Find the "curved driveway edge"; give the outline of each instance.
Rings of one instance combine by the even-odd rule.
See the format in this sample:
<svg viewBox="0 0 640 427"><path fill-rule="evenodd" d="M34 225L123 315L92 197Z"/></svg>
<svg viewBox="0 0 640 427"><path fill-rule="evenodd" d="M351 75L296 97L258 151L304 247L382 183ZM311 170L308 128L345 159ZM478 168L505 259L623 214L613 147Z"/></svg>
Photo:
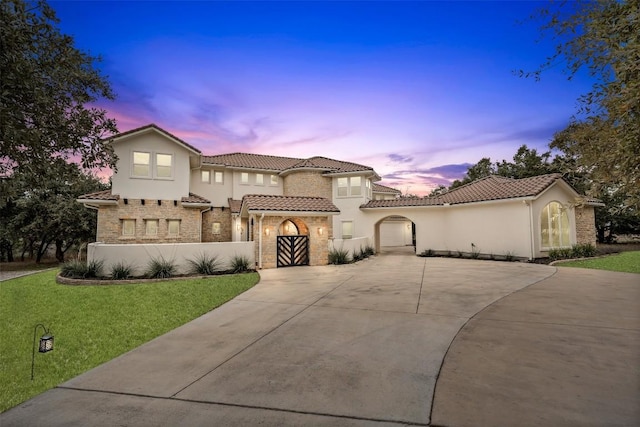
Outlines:
<svg viewBox="0 0 640 427"><path fill-rule="evenodd" d="M640 426L640 275L564 267L552 277L509 296L488 307L468 322L455 339L446 357L436 388L432 419L432 425L453 427L474 426Z"/></svg>
<svg viewBox="0 0 640 427"><path fill-rule="evenodd" d="M491 303L554 274L554 267L529 264L387 255L376 257L353 265L262 270L260 283L235 299L197 319L0 415L2 427L18 425L258 425L429 425L434 387L445 354L456 334L468 320Z"/></svg>

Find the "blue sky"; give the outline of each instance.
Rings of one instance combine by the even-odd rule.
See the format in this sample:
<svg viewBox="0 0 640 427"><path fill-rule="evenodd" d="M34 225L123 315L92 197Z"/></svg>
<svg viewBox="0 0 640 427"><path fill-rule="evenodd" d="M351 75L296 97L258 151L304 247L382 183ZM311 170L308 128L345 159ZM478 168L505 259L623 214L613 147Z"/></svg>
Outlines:
<svg viewBox="0 0 640 427"><path fill-rule="evenodd" d="M526 19L545 2L513 1L475 2L292 2L52 1L64 33L74 36L78 48L103 57L100 67L109 78L118 97L115 102L101 102L123 131L153 122L201 149L206 155L237 151L297 157L325 156L373 166L383 179L382 183L413 194L426 194L434 187L461 177L469 166L486 156L496 161L511 158L521 144L544 151L555 132L565 127L575 112L578 95L587 92L592 82L580 75L569 82L559 66L543 76L540 82L515 76L514 69L533 69L554 51L553 41L541 39L536 23Z"/></svg>

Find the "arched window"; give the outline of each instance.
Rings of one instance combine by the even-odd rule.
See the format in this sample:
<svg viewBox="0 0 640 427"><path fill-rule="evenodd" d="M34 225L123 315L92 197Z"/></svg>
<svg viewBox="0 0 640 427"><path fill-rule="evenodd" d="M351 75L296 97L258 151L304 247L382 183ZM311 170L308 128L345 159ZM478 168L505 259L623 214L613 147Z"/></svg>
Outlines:
<svg viewBox="0 0 640 427"><path fill-rule="evenodd" d="M565 208L559 203L554 201L546 205L542 210L540 223L541 231L541 246L545 248L566 247L570 246L570 229L568 216Z"/></svg>

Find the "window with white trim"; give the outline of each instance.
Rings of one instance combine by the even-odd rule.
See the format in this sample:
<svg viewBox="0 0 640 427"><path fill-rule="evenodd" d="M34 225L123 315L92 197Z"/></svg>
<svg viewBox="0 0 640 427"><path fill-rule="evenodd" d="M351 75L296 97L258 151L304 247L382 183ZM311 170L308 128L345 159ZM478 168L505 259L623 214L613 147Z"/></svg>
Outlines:
<svg viewBox="0 0 640 427"><path fill-rule="evenodd" d="M154 236L154 237L158 235L159 221L160 220L154 219L146 219L148 220L144 220L145 224L145 235L148 236Z"/></svg>
<svg viewBox="0 0 640 427"><path fill-rule="evenodd" d="M172 176L173 154L166 154L156 153L156 178L171 178Z"/></svg>
<svg viewBox="0 0 640 427"><path fill-rule="evenodd" d="M372 184L370 179L367 179L365 182L366 186L367 196L370 200L372 197Z"/></svg>
<svg viewBox="0 0 640 427"><path fill-rule="evenodd" d="M278 176L276 175L270 175L270 185L278 185Z"/></svg>
<svg viewBox="0 0 640 427"><path fill-rule="evenodd" d="M350 180L350 195L354 196L358 196L362 194L361 181L361 177L351 177Z"/></svg>
<svg viewBox="0 0 640 427"><path fill-rule="evenodd" d="M170 219L168 220L167 221L167 234L170 236L177 236L179 235L180 227L180 220L178 219Z"/></svg>
<svg viewBox="0 0 640 427"><path fill-rule="evenodd" d="M264 175L260 173L256 173L255 177L255 181L256 185L264 185Z"/></svg>
<svg viewBox="0 0 640 427"><path fill-rule="evenodd" d="M570 228L568 215L565 207L558 202L553 201L549 203L542 209L540 222L541 232L541 246L545 248L570 247Z"/></svg>
<svg viewBox="0 0 640 427"><path fill-rule="evenodd" d="M210 183L211 175L210 171L208 170L202 170L201 173L201 182L204 183Z"/></svg>
<svg viewBox="0 0 640 427"><path fill-rule="evenodd" d="M121 232L122 236L128 237L132 237L135 236L135 219L122 219L121 222Z"/></svg>
<svg viewBox="0 0 640 427"><path fill-rule="evenodd" d="M132 176L134 177L151 178L150 170L151 172L150 165L151 156L149 152L143 152L133 151L132 172Z"/></svg>
<svg viewBox="0 0 640 427"><path fill-rule="evenodd" d="M337 197L349 197L351 196L356 197L362 195L362 177L358 176L354 176L352 177L343 177L337 178Z"/></svg>
<svg viewBox="0 0 640 427"><path fill-rule="evenodd" d="M249 182L249 174L246 172L241 172L240 177L240 183L243 184L248 184Z"/></svg>
<svg viewBox="0 0 640 427"><path fill-rule="evenodd" d="M214 182L217 184L222 184L223 182L223 172L221 171L214 171Z"/></svg>
<svg viewBox="0 0 640 427"><path fill-rule="evenodd" d="M351 239L353 236L353 221L342 221L342 239Z"/></svg>

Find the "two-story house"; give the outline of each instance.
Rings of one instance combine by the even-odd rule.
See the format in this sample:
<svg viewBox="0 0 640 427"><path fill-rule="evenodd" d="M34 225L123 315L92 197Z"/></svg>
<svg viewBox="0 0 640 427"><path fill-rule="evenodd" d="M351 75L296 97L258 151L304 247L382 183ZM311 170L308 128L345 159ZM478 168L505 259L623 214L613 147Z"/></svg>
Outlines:
<svg viewBox="0 0 640 427"><path fill-rule="evenodd" d="M213 250L215 242L226 254L238 250L249 251L258 268L327 264L329 247L344 247L352 251L368 245L378 248L387 245L414 245L417 253L429 249L440 251L478 251L488 254L509 254L525 260L543 256L552 248L570 246L576 243L595 243L594 207L600 202L580 196L558 173L519 180L493 176L476 181L439 196L424 198L399 198L401 192L375 183L381 179L372 167L318 156L305 159L242 153L206 156L195 147L153 124L113 136L110 141L119 159L110 190L81 196L78 201L98 211L97 243L92 245L90 257L104 257L108 248L115 248L107 258L118 256L136 258L151 256L150 248L172 248L172 256L177 258L187 250ZM134 247L139 249L136 255L123 255Z"/></svg>

